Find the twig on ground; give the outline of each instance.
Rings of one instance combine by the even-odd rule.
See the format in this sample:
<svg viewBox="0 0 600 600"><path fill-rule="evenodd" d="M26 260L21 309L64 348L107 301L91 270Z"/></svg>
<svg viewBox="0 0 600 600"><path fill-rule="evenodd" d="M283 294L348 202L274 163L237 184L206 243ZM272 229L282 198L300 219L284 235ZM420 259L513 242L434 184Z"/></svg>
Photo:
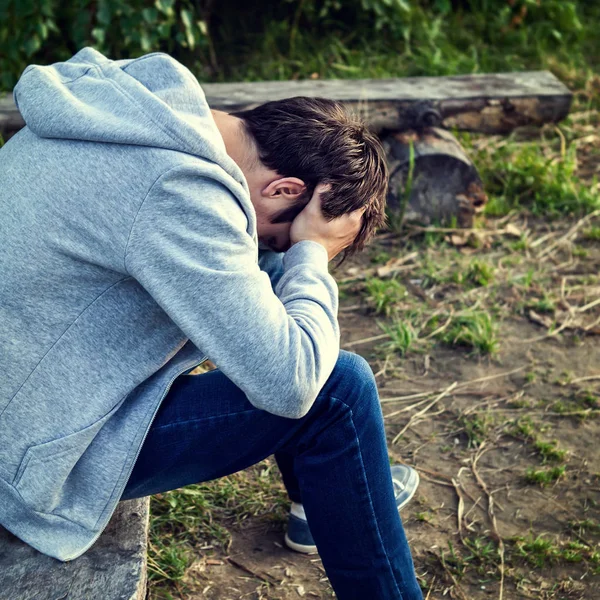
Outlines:
<svg viewBox="0 0 600 600"><path fill-rule="evenodd" d="M415 414L411 416L411 418L402 430L396 435L392 441L394 445L397 441L416 420L427 412L438 402L453 390L458 384L458 382L454 382L440 394L429 404L424 408Z"/></svg>
<svg viewBox="0 0 600 600"><path fill-rule="evenodd" d="M498 542L498 552L500 559L500 581L499 600L503 600L504 582L504 557L505 551L503 539L500 535L497 526L496 517L494 511L494 501L493 496L490 492L486 484L481 477L477 469L477 463L484 452L485 442L482 442L471 462L471 469L477 482L488 498L488 513L491 523L493 532Z"/></svg>
<svg viewBox="0 0 600 600"><path fill-rule="evenodd" d="M461 489L458 482L452 477L452 483L458 498L457 517L458 534L462 542L464 543L464 539L462 529L462 522L464 514L464 500Z"/></svg>
<svg viewBox="0 0 600 600"><path fill-rule="evenodd" d="M552 244L541 251L536 257L538 260L546 257L564 242L572 240L580 229L588 222L600 214L600 210L597 210L590 213L578 221L567 233Z"/></svg>
<svg viewBox="0 0 600 600"><path fill-rule="evenodd" d="M505 372L474 379L465 382L457 383L456 388L456 392L460 389L463 394L466 393L463 388L464 388L477 383L481 383L507 376L515 374L529 367L526 365L521 367ZM423 398L444 391L442 388L437 390L432 390L428 392L423 392L402 396L383 398L379 401L383 403L396 402L413 399ZM473 394L479 393L475 391Z"/></svg>
<svg viewBox="0 0 600 600"><path fill-rule="evenodd" d="M234 559L230 557L225 557L226 560L235 567L270 585L274 583L280 585L283 581L267 573L263 575L254 571L245 565Z"/></svg>
<svg viewBox="0 0 600 600"><path fill-rule="evenodd" d="M383 339L388 338L390 334L381 334L379 335L370 337L357 340L344 344L343 348L347 348Z"/></svg>
<svg viewBox="0 0 600 600"><path fill-rule="evenodd" d="M600 380L600 373L588 376L577 378L572 380L567 383L569 384L581 383L583 382L595 380Z"/></svg>

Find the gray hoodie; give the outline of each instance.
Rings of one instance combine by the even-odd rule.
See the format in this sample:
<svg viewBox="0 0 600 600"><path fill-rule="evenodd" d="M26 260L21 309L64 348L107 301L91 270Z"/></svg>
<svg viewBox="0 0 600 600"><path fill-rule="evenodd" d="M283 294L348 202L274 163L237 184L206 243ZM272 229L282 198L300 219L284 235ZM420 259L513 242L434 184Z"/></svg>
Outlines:
<svg viewBox="0 0 600 600"><path fill-rule="evenodd" d="M254 406L284 417L299 418L306 413L332 371L339 353L336 284L329 274L326 248L309 240L294 245L284 254L258 251L255 213L243 174L228 155L198 82L186 68L165 54L151 54L135 60L111 61L88 47L63 64L27 67L15 90L15 100L28 125L0 150L0 523L35 548L61 560L75 559L93 544L106 525L119 500L156 411L175 378L209 357L246 395Z"/></svg>

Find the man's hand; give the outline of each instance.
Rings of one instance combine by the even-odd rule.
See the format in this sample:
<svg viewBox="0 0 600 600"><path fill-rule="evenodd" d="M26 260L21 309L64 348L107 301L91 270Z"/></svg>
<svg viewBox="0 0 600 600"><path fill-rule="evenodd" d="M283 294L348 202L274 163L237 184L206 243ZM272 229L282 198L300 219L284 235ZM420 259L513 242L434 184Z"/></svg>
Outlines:
<svg viewBox="0 0 600 600"><path fill-rule="evenodd" d="M291 245L301 241L308 240L317 242L324 246L328 253L328 259L331 260L344 249L351 245L360 230L364 208L362 208L329 221L323 216L321 208L321 194L329 190L329 185L317 185L310 201L294 220L290 230L290 239Z"/></svg>

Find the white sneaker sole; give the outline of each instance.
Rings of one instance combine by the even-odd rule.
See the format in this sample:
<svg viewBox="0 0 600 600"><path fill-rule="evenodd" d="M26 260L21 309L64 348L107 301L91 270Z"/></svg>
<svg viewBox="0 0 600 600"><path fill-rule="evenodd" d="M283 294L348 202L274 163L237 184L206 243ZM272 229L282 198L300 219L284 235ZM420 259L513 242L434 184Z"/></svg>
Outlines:
<svg viewBox="0 0 600 600"><path fill-rule="evenodd" d="M316 545L304 545L294 542L289 538L286 532L284 539L286 546L291 549L297 552L305 554L310 554L317 553L317 549Z"/></svg>
<svg viewBox="0 0 600 600"><path fill-rule="evenodd" d="M415 494L420 484L420 477L417 470L415 468L414 472L416 481L416 484L413 489L411 494L406 498L402 504L398 506L398 511L400 511L411 501Z"/></svg>

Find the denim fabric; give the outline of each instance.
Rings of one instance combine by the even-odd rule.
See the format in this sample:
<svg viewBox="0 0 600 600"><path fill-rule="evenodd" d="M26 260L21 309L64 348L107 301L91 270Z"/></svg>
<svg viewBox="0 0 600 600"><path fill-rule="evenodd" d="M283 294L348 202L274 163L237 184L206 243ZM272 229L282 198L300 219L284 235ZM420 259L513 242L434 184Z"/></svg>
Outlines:
<svg viewBox="0 0 600 600"><path fill-rule="evenodd" d="M383 420L374 376L367 362L358 355L342 351L331 375L307 414L300 419L288 419L257 409L247 399L244 393L219 370L196 376L183 376L177 379L162 404L146 439L125 490L123 499L135 498L221 477L245 468L275 453L291 499L303 503L310 527L328 576L340 600L417 600L423 598L415 577L412 560L395 501L389 465Z"/></svg>

